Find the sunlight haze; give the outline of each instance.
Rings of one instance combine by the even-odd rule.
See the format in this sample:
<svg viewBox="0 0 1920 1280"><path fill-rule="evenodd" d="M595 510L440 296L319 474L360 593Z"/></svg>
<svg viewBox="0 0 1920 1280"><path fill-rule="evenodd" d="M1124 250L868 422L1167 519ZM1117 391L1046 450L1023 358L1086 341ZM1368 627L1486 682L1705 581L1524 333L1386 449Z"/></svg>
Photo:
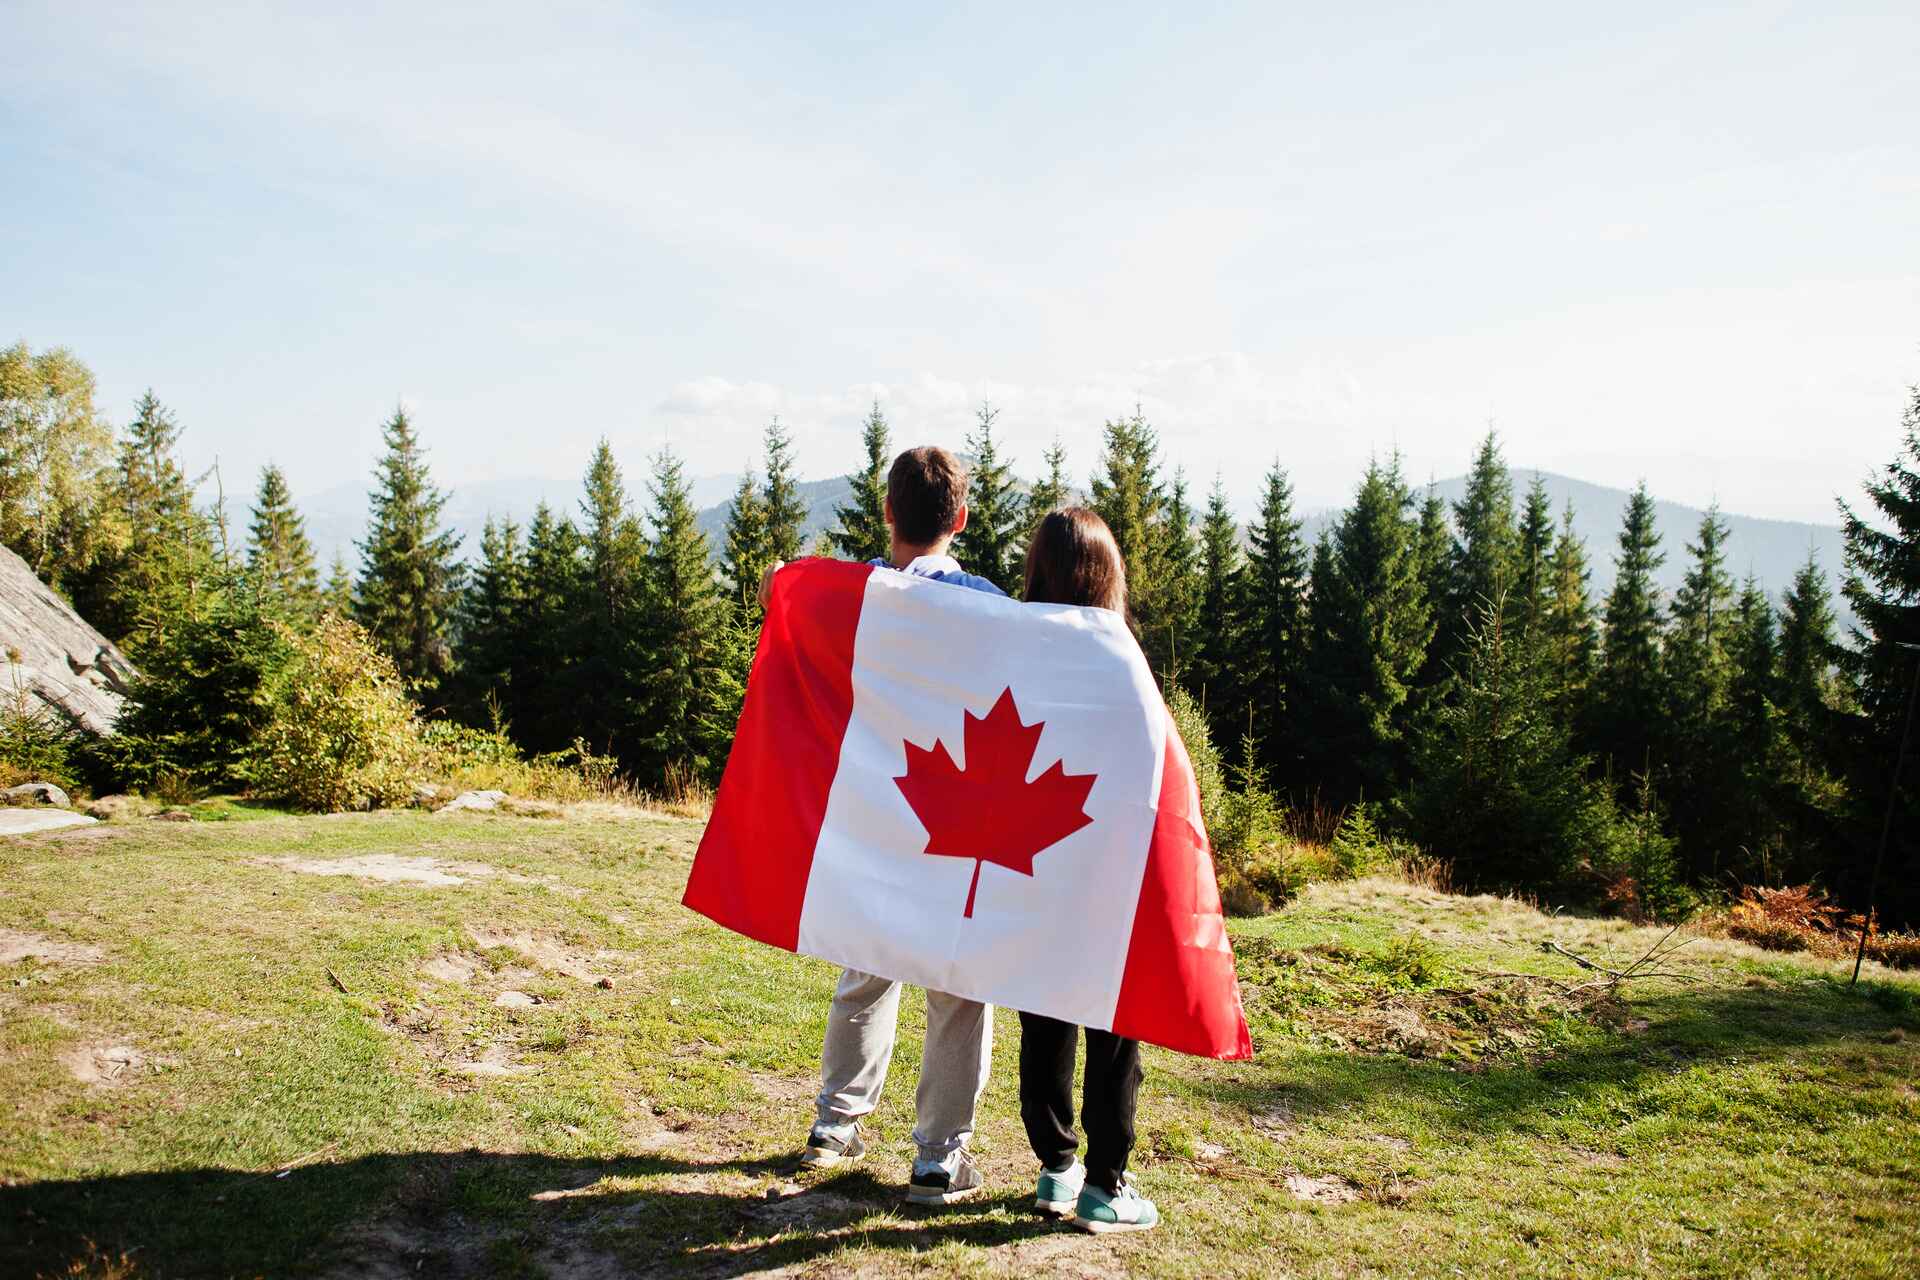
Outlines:
<svg viewBox="0 0 1920 1280"><path fill-rule="evenodd" d="M1749 514L1823 522L1895 448L1904 387L1920 378L1920 107L1911 87L1920 11L1911 5L1363 6L1031 6L831 6L418 5L397 7L27 4L0 8L0 212L5 232L2 340L71 347L100 377L100 409L121 422L147 386L178 414L190 465L220 461L229 494L245 494L267 460L286 466L298 497L365 481L394 402L411 405L442 484L551 477L564 497L606 434L638 490L645 458L670 443L697 476L738 472L774 413L792 428L807 477L839 475L859 463L858 418L877 397L901 442L960 442L983 398L993 403L1022 474L1057 434L1082 480L1094 464L1101 422L1141 407L1198 488L1219 472L1243 512L1272 458L1289 466L1306 510L1344 502L1368 456L1399 448L1414 479L1459 475L1491 422L1513 464Z"/></svg>

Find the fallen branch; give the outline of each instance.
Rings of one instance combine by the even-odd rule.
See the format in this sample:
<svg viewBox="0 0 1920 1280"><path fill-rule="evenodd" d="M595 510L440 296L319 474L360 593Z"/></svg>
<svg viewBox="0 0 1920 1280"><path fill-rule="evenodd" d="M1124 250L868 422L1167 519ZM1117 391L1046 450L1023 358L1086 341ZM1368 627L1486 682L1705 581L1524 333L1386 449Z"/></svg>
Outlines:
<svg viewBox="0 0 1920 1280"><path fill-rule="evenodd" d="M332 985L342 994L351 994L348 988L330 967L323 966L326 975Z"/></svg>
<svg viewBox="0 0 1920 1280"><path fill-rule="evenodd" d="M1542 950L1567 958L1587 971L1603 975L1599 980L1565 988L1568 994L1599 989L1614 990L1627 981L1648 978L1666 978L1683 982L1697 982L1702 979L1698 976L1655 967L1693 940L1690 936L1667 946L1680 926L1674 925L1642 955L1624 969L1614 969L1579 954L1549 939L1541 943Z"/></svg>

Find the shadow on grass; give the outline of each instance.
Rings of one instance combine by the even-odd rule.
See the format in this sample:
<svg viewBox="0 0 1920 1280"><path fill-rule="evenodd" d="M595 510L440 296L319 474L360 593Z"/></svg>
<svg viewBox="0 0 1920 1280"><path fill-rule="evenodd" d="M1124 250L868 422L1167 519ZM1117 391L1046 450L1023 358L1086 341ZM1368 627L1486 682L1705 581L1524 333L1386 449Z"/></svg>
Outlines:
<svg viewBox="0 0 1920 1280"><path fill-rule="evenodd" d="M1025 1195L969 1202L941 1211L906 1206L902 1187L860 1170L810 1181L794 1194L794 1159L701 1163L651 1155L599 1160L469 1151L392 1154L301 1167L285 1174L216 1169L151 1172L0 1187L0 1273L6 1276L144 1274L202 1276L316 1274L414 1276L677 1274L728 1277L803 1263L851 1246L919 1252L949 1241L991 1247L1072 1228L1031 1215ZM670 1179L667 1185L588 1191L602 1179ZM731 1174L781 1179L746 1190ZM131 1271L114 1271L106 1261L131 1253Z"/></svg>
<svg viewBox="0 0 1920 1280"><path fill-rule="evenodd" d="M1920 1028L1920 995L1900 984L1864 982L1852 990L1835 978L1812 978L1787 986L1756 978L1757 985L1675 990L1630 996L1628 1029L1593 1027L1569 1043L1527 1056L1466 1065L1437 1063L1399 1055L1327 1051L1297 1052L1278 1080L1217 1076L1203 1088L1206 1095L1256 1114L1282 1108L1298 1118L1357 1109L1389 1096L1394 1108L1417 1114L1437 1131L1487 1135L1551 1125L1553 1116L1602 1091L1649 1093L1697 1067L1778 1063L1847 1042L1861 1050L1867 1062L1902 1051L1890 1047ZM1672 1104L1655 1097L1649 1108Z"/></svg>

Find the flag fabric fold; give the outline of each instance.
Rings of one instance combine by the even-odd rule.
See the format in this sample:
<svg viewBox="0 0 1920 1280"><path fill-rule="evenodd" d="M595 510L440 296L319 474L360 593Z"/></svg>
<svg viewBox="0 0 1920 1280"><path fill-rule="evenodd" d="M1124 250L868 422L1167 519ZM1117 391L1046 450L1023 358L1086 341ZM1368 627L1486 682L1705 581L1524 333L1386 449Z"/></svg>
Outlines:
<svg viewBox="0 0 1920 1280"><path fill-rule="evenodd" d="M808 559L776 574L736 738L684 896L686 906L749 938L888 978L1068 1021L1205 1057L1240 1059L1252 1054L1191 765L1135 640L1118 614L1068 606L1033 605L868 565Z"/></svg>

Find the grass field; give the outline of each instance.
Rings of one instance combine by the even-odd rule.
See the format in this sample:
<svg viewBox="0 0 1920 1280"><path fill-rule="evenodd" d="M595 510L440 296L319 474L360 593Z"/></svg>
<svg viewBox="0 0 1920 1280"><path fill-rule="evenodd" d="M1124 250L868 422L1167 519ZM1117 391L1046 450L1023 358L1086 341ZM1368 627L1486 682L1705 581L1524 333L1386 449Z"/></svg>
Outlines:
<svg viewBox="0 0 1920 1280"><path fill-rule="evenodd" d="M1223 1065L1148 1050L1135 1172L1167 1221L1148 1235L1093 1239L1028 1213L1034 1167L1017 1120L1010 1014L977 1139L991 1187L980 1201L937 1214L903 1205L921 1007L910 1003L887 1103L870 1127L876 1153L851 1172L798 1176L793 1161L807 1124L832 969L725 935L677 906L699 824L604 808L557 818L399 813L295 819L222 803L191 823L139 821L0 843L0 1275L614 1276L635 1274L1388 1275L1920 1275L1920 982L1874 969L1851 991L1843 967L1702 939L1668 964L1698 980L1633 982L1615 999L1513 974L1582 979L1543 939L1612 963L1640 955L1658 933L1383 881L1318 886L1285 912L1234 929L1257 1058Z"/></svg>

